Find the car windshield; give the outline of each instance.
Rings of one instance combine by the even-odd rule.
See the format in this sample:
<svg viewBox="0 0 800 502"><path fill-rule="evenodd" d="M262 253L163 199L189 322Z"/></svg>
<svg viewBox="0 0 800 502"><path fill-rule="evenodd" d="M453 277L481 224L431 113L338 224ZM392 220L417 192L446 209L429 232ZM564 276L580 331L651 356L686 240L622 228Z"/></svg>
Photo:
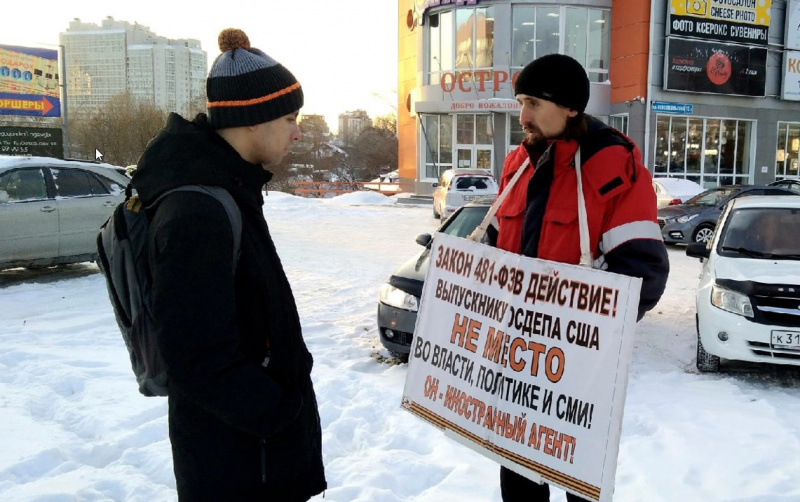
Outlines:
<svg viewBox="0 0 800 502"><path fill-rule="evenodd" d="M727 255L738 255L757 258L774 259L800 259L800 209L792 208L747 208L733 211L728 218L720 242L720 250Z"/></svg>
<svg viewBox="0 0 800 502"><path fill-rule="evenodd" d="M726 187L719 187L704 192L688 200L685 204L688 205L711 206L716 206L724 199L735 193L737 189Z"/></svg>
<svg viewBox="0 0 800 502"><path fill-rule="evenodd" d="M449 221L445 228L441 229L441 232L446 234L464 238L472 232L481 222L485 216L488 210L488 206L476 206L474 207L465 207Z"/></svg>

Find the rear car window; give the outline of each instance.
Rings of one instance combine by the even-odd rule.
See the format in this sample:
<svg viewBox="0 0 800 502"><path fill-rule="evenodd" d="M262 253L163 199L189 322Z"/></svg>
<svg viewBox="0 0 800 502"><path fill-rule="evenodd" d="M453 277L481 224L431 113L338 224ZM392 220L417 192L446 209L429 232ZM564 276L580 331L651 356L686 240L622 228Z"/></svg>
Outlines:
<svg viewBox="0 0 800 502"><path fill-rule="evenodd" d="M484 176L457 176L453 181L451 185L451 189L460 190L471 190L469 189L484 190L493 186L494 182L490 177Z"/></svg>

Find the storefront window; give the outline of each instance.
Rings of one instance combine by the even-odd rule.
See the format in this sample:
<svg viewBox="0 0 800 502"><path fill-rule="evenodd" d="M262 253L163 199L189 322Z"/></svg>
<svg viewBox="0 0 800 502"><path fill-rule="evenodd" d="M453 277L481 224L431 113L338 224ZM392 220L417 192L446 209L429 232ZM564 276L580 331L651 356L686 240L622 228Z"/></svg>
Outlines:
<svg viewBox="0 0 800 502"><path fill-rule="evenodd" d="M493 133L493 116L489 114L457 114L455 117L457 134L456 135L456 142L457 168L475 168L492 169Z"/></svg>
<svg viewBox="0 0 800 502"><path fill-rule="evenodd" d="M534 59L534 45L536 41L536 8L532 6L516 6L513 11L512 50L512 66L523 66Z"/></svg>
<svg viewBox="0 0 800 502"><path fill-rule="evenodd" d="M476 130L475 131L477 144L493 144L492 116L488 115L475 115Z"/></svg>
<svg viewBox="0 0 800 502"><path fill-rule="evenodd" d="M471 72L465 81L473 81L472 72L477 69L493 69L494 26L493 7L467 8L461 7L453 10L439 12L430 14L427 25L428 49L428 84L433 85L440 83L442 74L459 70Z"/></svg>
<svg viewBox="0 0 800 502"><path fill-rule="evenodd" d="M519 116L515 115L508 115L509 144L507 150L507 154L514 150L519 146L526 136L526 134L519 121Z"/></svg>
<svg viewBox="0 0 800 502"><path fill-rule="evenodd" d="M454 67L454 30L453 11L431 14L428 25L429 27L429 71L430 73L429 84L434 85L439 83L443 72L452 72Z"/></svg>
<svg viewBox="0 0 800 502"><path fill-rule="evenodd" d="M737 175L745 176L744 180L750 179L750 144L748 131L750 123L745 121L737 121L736 128L736 152L735 171ZM740 178L736 181L740 182L744 179Z"/></svg>
<svg viewBox="0 0 800 502"><path fill-rule="evenodd" d="M610 11L602 9L552 6L542 7L535 7L528 5L514 5L512 17L513 30L511 67L520 68L539 56L551 53L562 53L574 57L585 67L591 81L602 82L607 80L608 70L610 35Z"/></svg>
<svg viewBox="0 0 800 502"><path fill-rule="evenodd" d="M475 122L475 116L471 114L456 115L457 131L457 143L461 145L467 144L469 145L474 144Z"/></svg>
<svg viewBox="0 0 800 502"><path fill-rule="evenodd" d="M683 177L699 183L707 188L728 184L748 183L750 179L750 141L751 121L713 119L697 117L686 118L659 114L657 118L655 146L655 174Z"/></svg>
<svg viewBox="0 0 800 502"><path fill-rule="evenodd" d="M475 67L474 52L474 9L461 9L456 11L456 50L455 65L457 69L471 69Z"/></svg>
<svg viewBox="0 0 800 502"><path fill-rule="evenodd" d="M687 173L700 173L704 147L703 134L703 119L693 118L689 119L687 148L686 153L686 169Z"/></svg>
<svg viewBox="0 0 800 502"><path fill-rule="evenodd" d="M712 119L706 120L706 129L704 145L703 167L703 171L708 174L718 174L719 170L719 140L720 120Z"/></svg>
<svg viewBox="0 0 800 502"><path fill-rule="evenodd" d="M686 168L685 164L686 158L686 149L687 119L673 119L671 121L671 132L669 142L669 157L668 162L670 173L685 172Z"/></svg>
<svg viewBox="0 0 800 502"><path fill-rule="evenodd" d="M536 12L537 24L536 37L534 41L535 49L534 57L527 61L521 62L519 66L522 67L534 59L546 54L561 52L561 38L560 13L561 9L558 7L537 7Z"/></svg>
<svg viewBox="0 0 800 502"><path fill-rule="evenodd" d="M424 115L422 119L424 139L425 157L425 169L421 177L428 178L439 179L443 171L452 167L452 152L453 148L452 137L452 116L448 115Z"/></svg>
<svg viewBox="0 0 800 502"><path fill-rule="evenodd" d="M574 58L580 62L586 62L588 31L588 9L582 8L566 8L564 53Z"/></svg>
<svg viewBox="0 0 800 502"><path fill-rule="evenodd" d="M624 134L628 135L628 126L629 114L625 114L611 115L609 118L609 126L613 127Z"/></svg>
<svg viewBox="0 0 800 502"><path fill-rule="evenodd" d="M610 11L597 9L588 9L589 18L588 25L589 30L588 37L586 66L591 81L603 82L608 79L608 72L610 53Z"/></svg>
<svg viewBox="0 0 800 502"><path fill-rule="evenodd" d="M800 123L796 123L778 122L778 141L776 157L776 179L797 178L800 176L799 168L800 140Z"/></svg>

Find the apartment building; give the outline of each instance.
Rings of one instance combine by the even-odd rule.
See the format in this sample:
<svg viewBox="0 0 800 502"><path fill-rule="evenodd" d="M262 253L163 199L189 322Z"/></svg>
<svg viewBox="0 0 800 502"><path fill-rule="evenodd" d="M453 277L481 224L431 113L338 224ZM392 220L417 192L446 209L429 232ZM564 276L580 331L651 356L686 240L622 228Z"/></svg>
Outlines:
<svg viewBox="0 0 800 502"><path fill-rule="evenodd" d="M193 103L204 102L204 89L207 67L207 53L202 50L199 40L191 39L172 40L156 35L146 26L106 17L99 24L83 22L77 18L71 21L67 30L59 34L60 43L64 48L67 89L67 103L70 114L78 114L90 111L108 102L112 97L126 92L137 98L153 104L165 110L188 114Z"/></svg>

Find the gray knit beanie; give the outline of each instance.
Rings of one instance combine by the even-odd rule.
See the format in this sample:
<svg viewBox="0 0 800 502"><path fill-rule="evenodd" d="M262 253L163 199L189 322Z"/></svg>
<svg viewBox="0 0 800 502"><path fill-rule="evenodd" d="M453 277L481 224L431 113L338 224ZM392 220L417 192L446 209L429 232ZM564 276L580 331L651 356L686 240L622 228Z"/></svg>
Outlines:
<svg viewBox="0 0 800 502"><path fill-rule="evenodd" d="M219 33L218 41L221 53L213 63L206 82L208 121L214 129L255 125L273 120L297 111L303 106L303 93L300 85L292 74L286 68L258 49L250 47L249 39L243 30L228 28Z"/></svg>

